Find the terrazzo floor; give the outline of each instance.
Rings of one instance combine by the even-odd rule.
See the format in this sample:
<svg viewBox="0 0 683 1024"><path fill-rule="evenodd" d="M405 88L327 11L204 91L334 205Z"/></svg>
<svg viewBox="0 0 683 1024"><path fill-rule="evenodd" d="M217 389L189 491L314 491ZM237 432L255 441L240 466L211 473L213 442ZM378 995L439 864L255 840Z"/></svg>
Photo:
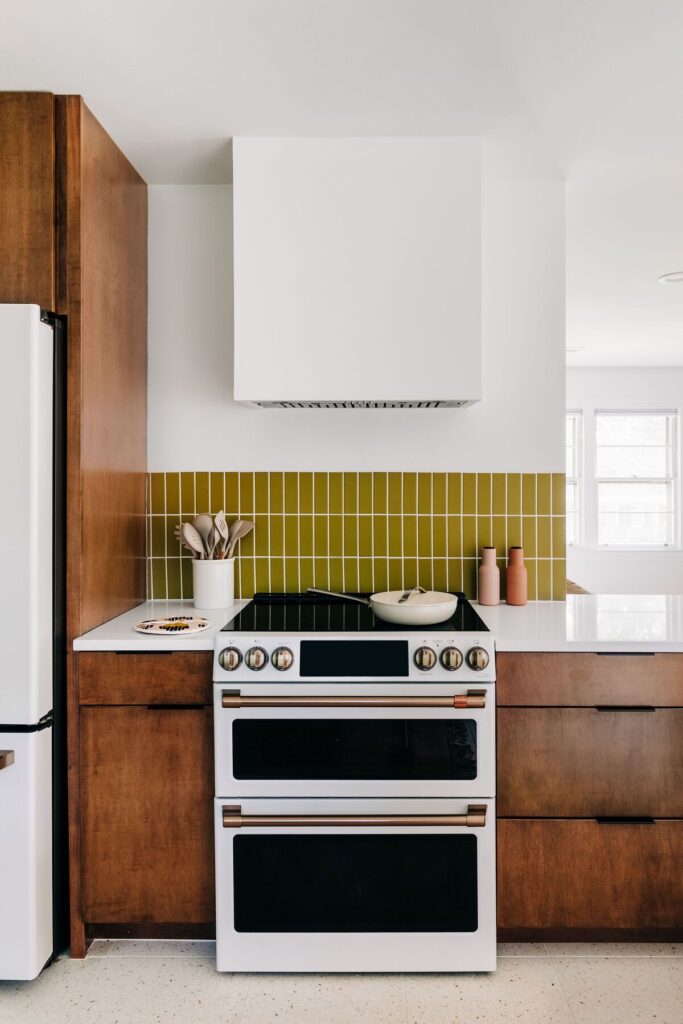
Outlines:
<svg viewBox="0 0 683 1024"><path fill-rule="evenodd" d="M0 1024L241 1024L453 1024L683 1024L683 945L622 945L532 944L499 946L498 972L488 975L219 975L214 970L213 942L96 941L83 962L60 958L33 983L0 982Z"/></svg>

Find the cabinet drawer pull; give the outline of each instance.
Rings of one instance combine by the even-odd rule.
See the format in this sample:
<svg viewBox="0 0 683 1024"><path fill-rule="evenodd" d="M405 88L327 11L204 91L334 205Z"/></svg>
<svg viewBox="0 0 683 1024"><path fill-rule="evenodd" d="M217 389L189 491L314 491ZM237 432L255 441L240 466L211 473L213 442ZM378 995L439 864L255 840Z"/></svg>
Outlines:
<svg viewBox="0 0 683 1024"><path fill-rule="evenodd" d="M654 706L644 705L602 705L600 706L595 706L595 710L599 712L619 712L633 713L642 712L655 712L656 708Z"/></svg>
<svg viewBox="0 0 683 1024"><path fill-rule="evenodd" d="M486 707L486 695L484 691L470 690L465 694L449 696L339 696L283 696L279 697L263 696L246 696L228 691L222 691L222 708L320 707L341 708L352 707L421 708L482 709Z"/></svg>
<svg viewBox="0 0 683 1024"><path fill-rule="evenodd" d="M240 805L232 805L222 807L223 828L262 827L268 828L279 827L361 827L374 826L378 827L397 826L414 827L418 826L485 827L487 809L486 805L468 805L467 813L453 815L439 814L403 815L399 814L319 815L243 815Z"/></svg>
<svg viewBox="0 0 683 1024"><path fill-rule="evenodd" d="M653 825L656 823L654 818L645 816L600 816L595 819L598 824L603 825Z"/></svg>
<svg viewBox="0 0 683 1024"><path fill-rule="evenodd" d="M8 767L14 763L15 759L15 750L0 750L0 770Z"/></svg>

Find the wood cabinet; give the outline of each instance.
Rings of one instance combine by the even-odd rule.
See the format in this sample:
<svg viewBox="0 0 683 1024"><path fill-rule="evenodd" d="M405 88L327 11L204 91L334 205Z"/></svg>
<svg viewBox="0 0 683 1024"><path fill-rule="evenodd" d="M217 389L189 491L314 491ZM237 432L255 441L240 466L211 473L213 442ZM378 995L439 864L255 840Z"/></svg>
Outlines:
<svg viewBox="0 0 683 1024"><path fill-rule="evenodd" d="M502 938L514 935L519 939L628 938L628 931L643 938L658 938L666 931L680 933L683 920L683 825L680 821L656 820L652 824L600 823L594 820L503 819L498 822L499 836L498 876L499 880L498 924Z"/></svg>
<svg viewBox="0 0 683 1024"><path fill-rule="evenodd" d="M80 913L90 936L120 934L148 937L189 935L208 936L214 934L214 909L212 652L83 652L77 656L81 688L79 769L81 894Z"/></svg>
<svg viewBox="0 0 683 1024"><path fill-rule="evenodd" d="M680 781L683 776L683 656L678 654L630 655L503 653L497 659L498 795L498 920L500 940L563 940L640 939L680 940L683 936L683 798Z"/></svg>
<svg viewBox="0 0 683 1024"><path fill-rule="evenodd" d="M151 707L85 707L81 712L82 913L86 923L138 925L137 934L145 933L144 925L180 925L205 924L209 930L214 918L213 743L211 708L161 708Z"/></svg>

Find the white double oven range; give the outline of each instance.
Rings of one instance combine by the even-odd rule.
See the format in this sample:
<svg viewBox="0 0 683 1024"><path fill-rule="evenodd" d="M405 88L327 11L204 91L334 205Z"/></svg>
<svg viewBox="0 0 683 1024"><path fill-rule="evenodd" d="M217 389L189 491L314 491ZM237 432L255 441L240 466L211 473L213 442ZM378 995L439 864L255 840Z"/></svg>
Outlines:
<svg viewBox="0 0 683 1024"><path fill-rule="evenodd" d="M378 622L369 607L311 594L258 594L217 637L214 659L215 807L217 922L217 969L224 971L305 972L446 972L495 970L496 961L495 890L495 659L493 642L483 622L462 595L452 619L433 627L399 628Z"/></svg>

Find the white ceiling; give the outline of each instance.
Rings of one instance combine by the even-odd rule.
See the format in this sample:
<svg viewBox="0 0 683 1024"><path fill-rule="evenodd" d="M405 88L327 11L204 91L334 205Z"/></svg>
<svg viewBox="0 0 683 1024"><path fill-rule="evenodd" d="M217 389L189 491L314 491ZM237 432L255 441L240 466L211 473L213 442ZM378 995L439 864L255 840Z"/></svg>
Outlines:
<svg viewBox="0 0 683 1024"><path fill-rule="evenodd" d="M683 175L683 127L678 102L683 90L683 2L678 0L252 0L52 0L4 0L0 14L0 88L80 93L150 183L218 183L230 180L230 137L240 134L283 135L484 135L505 149L507 168L513 153L521 154L518 173L568 178L568 345L583 347L572 362L683 363L679 340L683 290L653 285L658 274L683 268Z"/></svg>

